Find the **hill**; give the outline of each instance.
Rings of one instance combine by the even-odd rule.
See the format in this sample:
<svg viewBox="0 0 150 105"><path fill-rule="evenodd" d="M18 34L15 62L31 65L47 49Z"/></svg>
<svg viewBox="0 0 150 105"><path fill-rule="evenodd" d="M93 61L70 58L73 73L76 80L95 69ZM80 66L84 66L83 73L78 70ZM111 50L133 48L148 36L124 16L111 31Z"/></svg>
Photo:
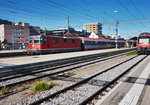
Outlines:
<svg viewBox="0 0 150 105"><path fill-rule="evenodd" d="M0 24L6 24L11 25L13 23L11 21L0 19Z"/></svg>

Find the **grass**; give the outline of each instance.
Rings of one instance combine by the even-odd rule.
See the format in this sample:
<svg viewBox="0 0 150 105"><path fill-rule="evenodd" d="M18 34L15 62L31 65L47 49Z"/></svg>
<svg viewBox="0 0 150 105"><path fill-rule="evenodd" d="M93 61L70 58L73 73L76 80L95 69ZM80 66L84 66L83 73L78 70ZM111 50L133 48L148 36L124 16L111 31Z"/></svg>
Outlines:
<svg viewBox="0 0 150 105"><path fill-rule="evenodd" d="M50 85L50 89L51 88L58 85L58 83L50 82L49 87Z"/></svg>
<svg viewBox="0 0 150 105"><path fill-rule="evenodd" d="M42 91L47 90L59 84L53 82L47 83L46 81L42 81L37 83L32 87L32 90L35 92L39 91L38 92Z"/></svg>
<svg viewBox="0 0 150 105"><path fill-rule="evenodd" d="M47 82L43 81L36 83L35 86L32 87L32 90L36 92L37 91L43 91L49 89L49 86Z"/></svg>
<svg viewBox="0 0 150 105"><path fill-rule="evenodd" d="M133 52L129 54L128 55L128 56L133 55L137 55L139 53L136 51L134 52Z"/></svg>
<svg viewBox="0 0 150 105"><path fill-rule="evenodd" d="M0 91L2 96L3 95L4 95L8 93L5 85Z"/></svg>

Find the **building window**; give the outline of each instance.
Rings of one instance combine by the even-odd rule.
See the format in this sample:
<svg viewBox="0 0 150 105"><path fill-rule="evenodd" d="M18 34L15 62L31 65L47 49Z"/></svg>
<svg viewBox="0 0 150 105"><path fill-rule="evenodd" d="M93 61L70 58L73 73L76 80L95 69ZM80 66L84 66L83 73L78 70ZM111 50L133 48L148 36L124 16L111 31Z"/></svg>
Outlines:
<svg viewBox="0 0 150 105"><path fill-rule="evenodd" d="M21 33L16 33L16 35L21 35Z"/></svg>
<svg viewBox="0 0 150 105"><path fill-rule="evenodd" d="M23 29L18 29L17 27L16 31L21 31Z"/></svg>
<svg viewBox="0 0 150 105"><path fill-rule="evenodd" d="M20 41L16 41L16 43L20 43Z"/></svg>

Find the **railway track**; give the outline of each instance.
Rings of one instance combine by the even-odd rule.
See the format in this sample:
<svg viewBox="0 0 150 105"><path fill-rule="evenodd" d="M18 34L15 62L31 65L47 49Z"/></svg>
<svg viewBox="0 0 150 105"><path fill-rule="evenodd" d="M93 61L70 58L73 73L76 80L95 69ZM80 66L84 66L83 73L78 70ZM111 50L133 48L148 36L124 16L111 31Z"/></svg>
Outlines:
<svg viewBox="0 0 150 105"><path fill-rule="evenodd" d="M24 73L16 75L13 76L13 75L1 78L0 81L0 88L3 88L4 86L8 87L17 85L18 84L27 82L33 80L45 77L52 75L53 75L66 72L67 71L74 70L74 69L89 65L90 64L92 64L103 61L117 57L125 55L129 53L132 53L130 52L126 52L128 53L119 54L117 55L104 58L100 57L95 58L91 59L86 59L81 61L75 62L71 62L67 64L63 64L62 66L62 64L58 65L55 67L54 66L50 67L49 66L45 68L36 70L35 68L35 70L31 72L27 72L25 71Z"/></svg>
<svg viewBox="0 0 150 105"><path fill-rule="evenodd" d="M26 104L35 105L39 104L44 105L53 105L57 104L62 105L85 105L88 103L95 97L99 94L103 92L104 90L110 86L116 81L119 79L140 62L148 56L144 55L140 55L135 57L134 57L120 63L114 65L90 76L88 76L88 77L78 81L75 83L71 85L52 93L53 92L48 91L45 93L41 94L41 97L34 97L34 99L31 99L27 102L29 103L23 102L19 104Z"/></svg>

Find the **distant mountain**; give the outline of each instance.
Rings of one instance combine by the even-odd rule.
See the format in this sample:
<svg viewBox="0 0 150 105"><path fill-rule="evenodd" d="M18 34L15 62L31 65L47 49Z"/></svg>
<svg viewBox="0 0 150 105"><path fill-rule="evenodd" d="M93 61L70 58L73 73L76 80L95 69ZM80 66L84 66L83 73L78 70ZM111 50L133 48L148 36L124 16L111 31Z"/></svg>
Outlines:
<svg viewBox="0 0 150 105"><path fill-rule="evenodd" d="M6 24L11 25L13 23L11 21L0 19L0 24Z"/></svg>

